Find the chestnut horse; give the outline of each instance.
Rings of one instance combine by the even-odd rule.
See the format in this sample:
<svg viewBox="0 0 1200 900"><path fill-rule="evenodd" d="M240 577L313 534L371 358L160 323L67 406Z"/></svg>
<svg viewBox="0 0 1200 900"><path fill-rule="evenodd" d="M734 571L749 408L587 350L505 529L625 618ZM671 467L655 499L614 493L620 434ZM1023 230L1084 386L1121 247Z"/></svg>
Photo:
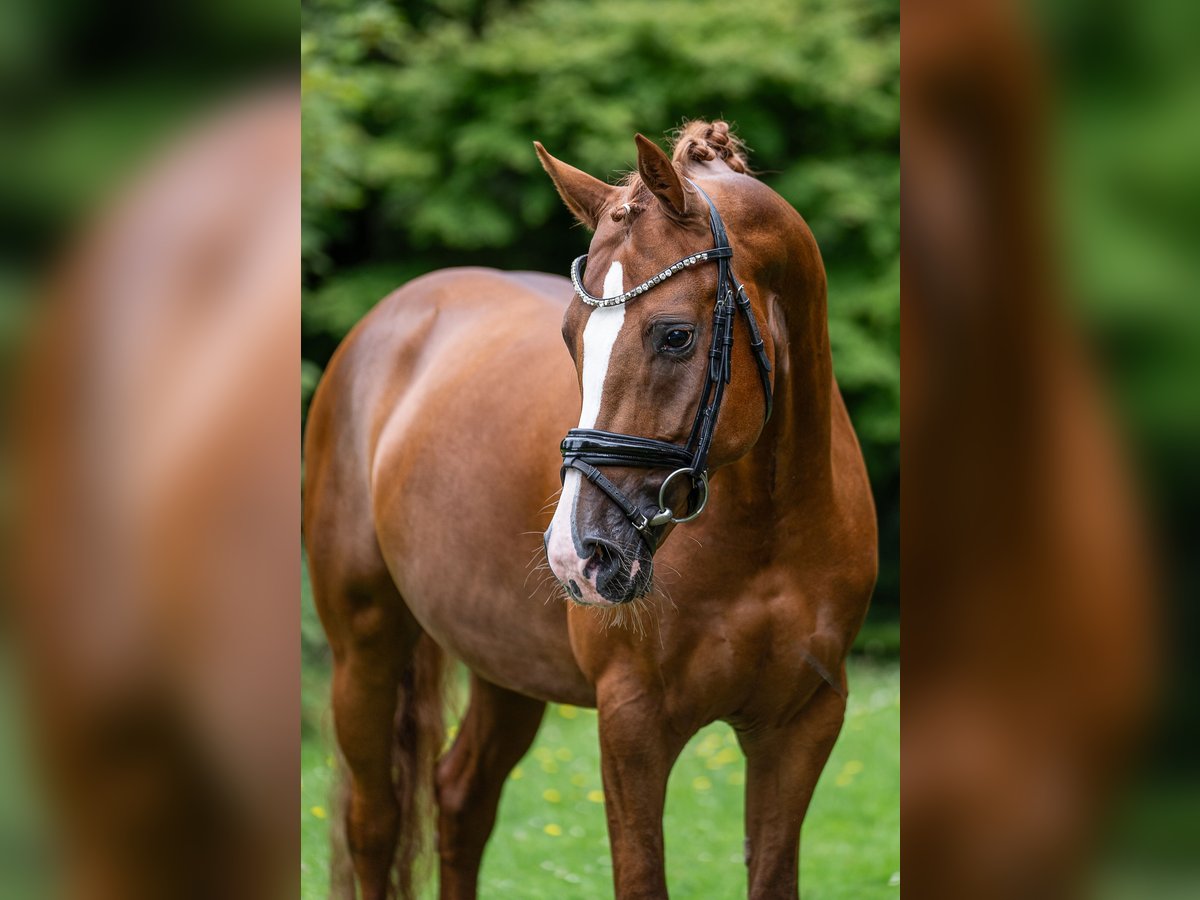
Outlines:
<svg viewBox="0 0 1200 900"><path fill-rule="evenodd" d="M307 436L305 529L314 594L334 655L333 706L337 737L351 777L344 824L352 867L335 872L335 894L379 900L392 890L411 895L421 784L432 780L437 802L441 898L472 897L504 780L535 738L547 701L598 708L605 802L618 897L666 897L662 818L668 773L690 736L718 718L733 725L747 759L745 818L750 897L797 896L800 824L842 723L847 693L844 660L864 617L877 572L874 509L861 453L832 373L826 318L826 278L816 242L800 215L749 173L742 149L725 124L696 122L684 128L670 156L639 134L637 173L612 186L536 150L569 210L594 233L581 289L594 299L620 296L678 260L714 248L707 195L728 230L733 276L743 284L769 360L769 419L747 325L735 322L728 381L706 468L714 473L705 511L670 541L675 522L660 523L647 540L606 492L571 468L552 520L546 504L560 486L559 440L572 424L681 445L687 442L708 370L718 265L689 265L626 304L596 309L556 276L477 269L443 270L415 280L384 299L339 347L312 402ZM471 674L469 705L456 741L439 763L441 702L435 671L443 650L464 662ZM611 487L651 511L667 470L628 466L603 469ZM559 604L530 593L527 559L544 539ZM650 630L609 627L616 612L642 610ZM656 566L671 574L669 603L653 580Z"/></svg>

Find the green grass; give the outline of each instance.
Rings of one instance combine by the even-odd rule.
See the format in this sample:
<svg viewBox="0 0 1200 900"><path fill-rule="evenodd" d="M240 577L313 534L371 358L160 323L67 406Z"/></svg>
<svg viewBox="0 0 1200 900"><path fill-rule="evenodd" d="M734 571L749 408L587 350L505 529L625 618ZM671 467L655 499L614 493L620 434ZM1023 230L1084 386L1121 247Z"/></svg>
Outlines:
<svg viewBox="0 0 1200 900"><path fill-rule="evenodd" d="M504 792L499 819L484 860L480 895L485 898L513 897L525 900L612 897L611 867L603 810L595 711L551 705L535 745L512 774ZM855 658L849 662L851 693L845 726L817 788L802 837L801 884L805 900L892 898L899 896L899 666ZM681 755L669 782L665 824L668 879L673 898L721 898L745 896L742 825L744 762L731 729L720 722L699 732ZM328 890L328 831L334 770L328 746L318 737L302 743L302 898L325 898Z"/></svg>

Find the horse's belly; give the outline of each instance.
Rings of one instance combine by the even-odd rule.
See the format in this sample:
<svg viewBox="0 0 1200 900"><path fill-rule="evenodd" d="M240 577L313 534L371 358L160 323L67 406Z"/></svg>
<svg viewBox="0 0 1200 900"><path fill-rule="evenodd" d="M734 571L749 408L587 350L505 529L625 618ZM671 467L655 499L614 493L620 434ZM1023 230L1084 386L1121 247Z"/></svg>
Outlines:
<svg viewBox="0 0 1200 900"><path fill-rule="evenodd" d="M581 672L569 645L565 606L543 563L542 534L548 525L558 487L559 442L579 404L573 367L560 339L558 315L537 312L542 305L531 303L501 318L481 314L478 322L431 334L422 371L405 393L378 439L372 474L376 527L382 551L404 600L427 633L481 676L497 684L542 699L585 705L594 704L594 691Z"/></svg>

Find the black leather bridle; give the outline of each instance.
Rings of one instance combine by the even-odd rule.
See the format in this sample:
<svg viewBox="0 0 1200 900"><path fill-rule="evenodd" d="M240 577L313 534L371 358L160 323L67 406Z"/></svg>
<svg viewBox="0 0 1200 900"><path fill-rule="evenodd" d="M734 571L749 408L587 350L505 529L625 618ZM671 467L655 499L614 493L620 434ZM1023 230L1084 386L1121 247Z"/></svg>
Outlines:
<svg viewBox="0 0 1200 900"><path fill-rule="evenodd" d="M657 538L652 530L670 523L693 521L703 511L708 499L708 456L725 388L732 375L734 307L741 311L746 320L765 398L765 423L772 414L771 365L746 291L732 271L732 252L720 214L706 192L689 179L690 183L708 203L714 248L684 258L640 285L615 297L601 298L587 293L582 282L586 253L572 263L571 276L575 292L586 305L601 308L625 303L685 268L702 262L717 261L718 273L709 363L695 418L688 441L682 446L654 439L587 428L570 429L560 447L564 462L560 475L565 478L566 469L574 469L608 496L621 510L653 554L657 547ZM659 488L657 511L644 512L599 469L603 466L672 469ZM666 493L671 482L685 474L691 478L688 515L678 517L666 504Z"/></svg>

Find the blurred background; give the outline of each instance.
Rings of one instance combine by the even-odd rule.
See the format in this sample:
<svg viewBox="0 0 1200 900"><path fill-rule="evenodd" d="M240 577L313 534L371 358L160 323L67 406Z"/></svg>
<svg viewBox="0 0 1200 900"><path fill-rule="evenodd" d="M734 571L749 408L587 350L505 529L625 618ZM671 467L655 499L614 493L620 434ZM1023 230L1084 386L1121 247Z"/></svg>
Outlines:
<svg viewBox="0 0 1200 900"><path fill-rule="evenodd" d="M1130 789L1116 799L1097 891L1112 896L1194 896L1200 889L1200 656L1194 651L1200 632L1200 362L1200 116L1200 60L1190 38L1200 32L1200 7L1169 0L1157 4L1107 3L1100 9L1083 3L1041 4L1032 9L1028 25L1042 40L1051 123L1047 154L1054 180L1048 199L1060 238L1054 249L1060 253L1071 307L1090 342L1135 473L1157 573L1152 614L1160 641L1157 649L1152 721L1133 770Z"/></svg>
<svg viewBox="0 0 1200 900"><path fill-rule="evenodd" d="M0 5L0 781L0 896L130 898L295 895L298 837L295 831L299 573L297 567L299 448L295 398L299 333L299 104L294 82L298 10L286 3L14 2Z"/></svg>
<svg viewBox="0 0 1200 900"><path fill-rule="evenodd" d="M1200 67L1190 41L1200 23L1194 3L1015 3L1004 0L925 0L904 5L903 121L904 565L903 852L906 888L920 897L1185 897L1200 891L1197 664L1197 459L1200 454L1200 259L1197 255Z"/></svg>
<svg viewBox="0 0 1200 900"><path fill-rule="evenodd" d="M591 238L566 211L532 150L537 139L555 156L604 180L616 180L636 164L634 134L640 131L665 146L668 133L688 118L727 119L749 146L751 166L808 220L828 268L830 328L835 369L867 458L881 524L881 578L851 675L851 720L809 818L803 880L818 897L894 897L898 869L899 421L899 4L894 0L770 0L737 6L715 1L351 2L316 0L302 6L303 200L303 384L305 404L338 342L366 311L395 287L429 270L464 264L565 273ZM484 896L611 897L593 711L552 708L537 744L508 789L484 866ZM720 724L695 738L672 777L666 824L670 884L680 897L735 896L744 891L741 808L742 761L731 730ZM307 593L304 600L305 731L304 896L323 897L329 784L326 644Z"/></svg>
<svg viewBox="0 0 1200 900"><path fill-rule="evenodd" d="M1043 89L1051 119L1047 129L1048 207L1057 231L1052 249L1060 255L1068 307L1089 340L1141 494L1160 575L1162 689L1151 754L1142 765L1162 798L1189 810L1191 838L1200 819L1200 691L1200 657L1193 651L1200 625L1200 397L1200 165L1200 66L1191 37L1200 32L1200 10L1193 4L1171 1L1148 5L1111 1L1099 14L1088 4L1074 2L1033 6L1027 24L1039 42L1046 79ZM1177 843L1178 859L1200 860L1200 842ZM1162 833L1156 843L1165 854L1175 842ZM1200 888L1200 870L1191 885Z"/></svg>

